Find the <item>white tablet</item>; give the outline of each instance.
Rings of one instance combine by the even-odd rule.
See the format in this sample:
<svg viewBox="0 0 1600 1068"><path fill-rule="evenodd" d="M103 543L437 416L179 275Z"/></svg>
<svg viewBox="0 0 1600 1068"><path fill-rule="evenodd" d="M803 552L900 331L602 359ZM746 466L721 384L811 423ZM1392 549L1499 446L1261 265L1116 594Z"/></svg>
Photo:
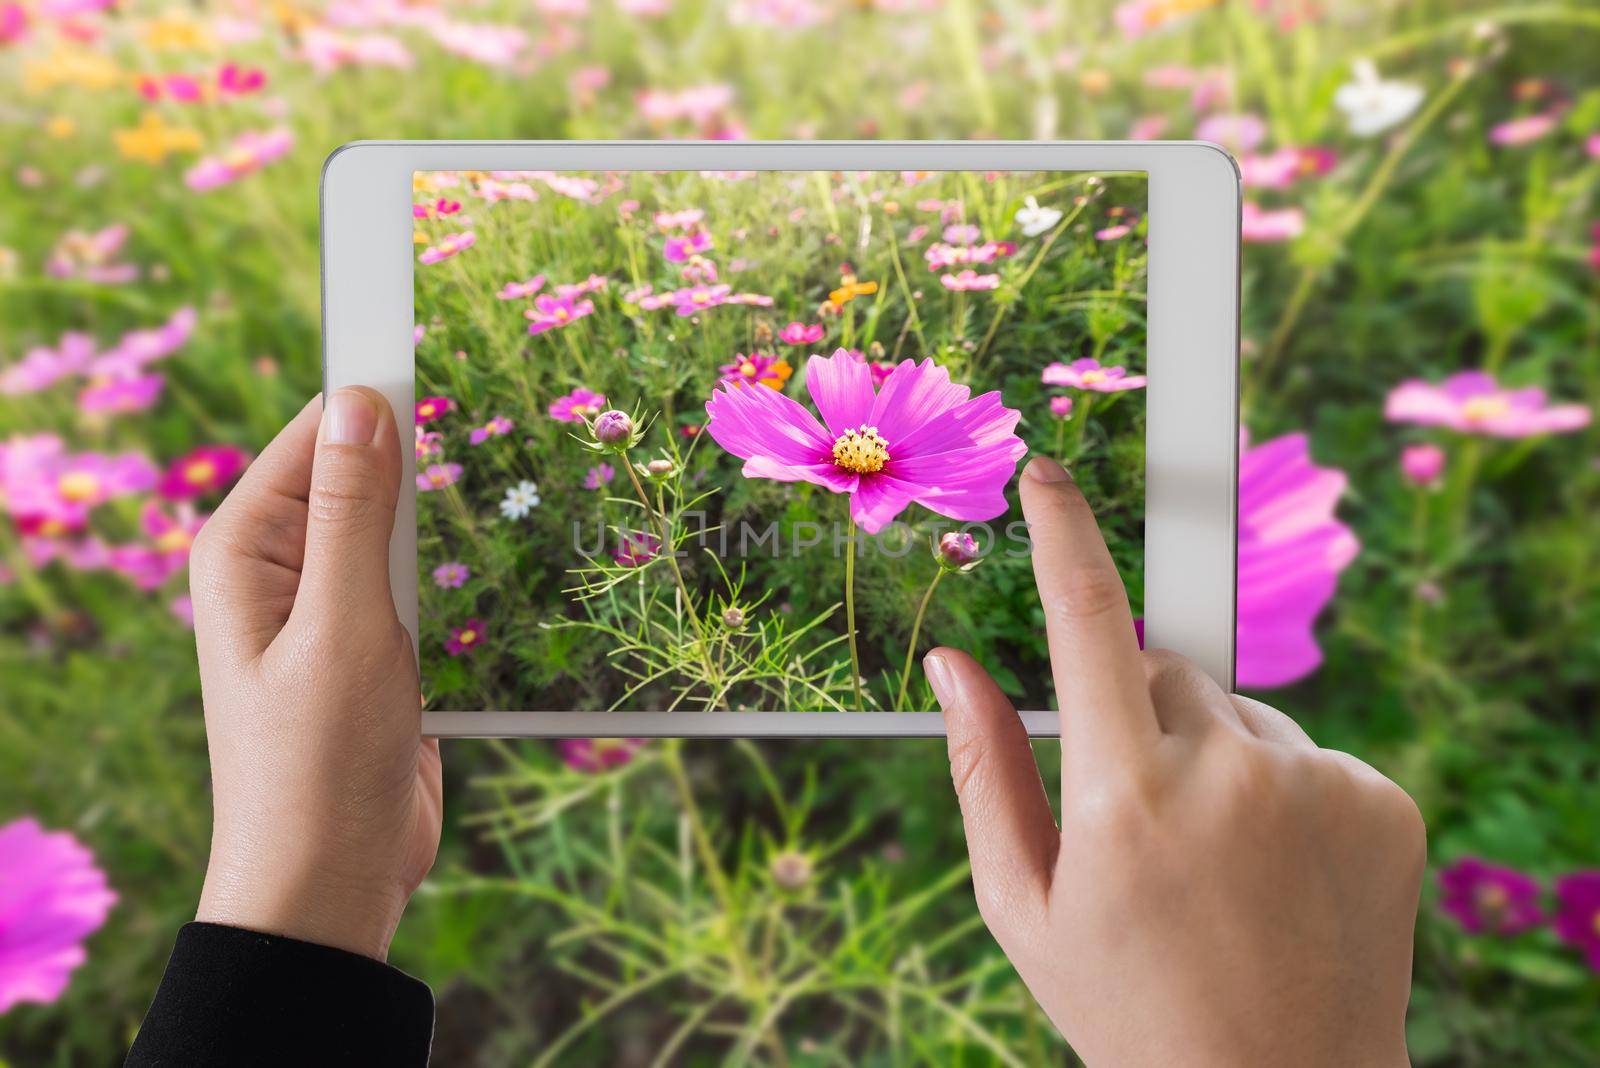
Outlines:
<svg viewBox="0 0 1600 1068"><path fill-rule="evenodd" d="M1179 650L1231 688L1234 635L1239 179L1230 157L1200 143L718 143L362 142L335 151L321 177L325 389L371 384L416 423L390 555L395 606L417 644L428 734L447 736L937 735L943 728L919 661L935 643L970 650L1007 690L1033 734L1054 734L1049 665L1015 478L1031 453L1065 461L1095 507L1149 644Z"/></svg>

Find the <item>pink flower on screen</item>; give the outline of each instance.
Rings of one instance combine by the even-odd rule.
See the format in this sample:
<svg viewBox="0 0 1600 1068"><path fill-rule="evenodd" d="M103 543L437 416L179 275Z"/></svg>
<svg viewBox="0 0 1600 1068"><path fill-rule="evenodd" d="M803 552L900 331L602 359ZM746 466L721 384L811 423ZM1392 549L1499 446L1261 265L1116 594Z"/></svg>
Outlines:
<svg viewBox="0 0 1600 1068"><path fill-rule="evenodd" d="M961 291L995 290L999 287L1000 279L998 274L980 273L969 268L958 272L940 275L941 284L948 290Z"/></svg>
<svg viewBox="0 0 1600 1068"><path fill-rule="evenodd" d="M507 417L498 415L493 417L483 426L474 428L469 435L469 443L474 446L480 445L492 437L504 436L514 429L514 422Z"/></svg>
<svg viewBox="0 0 1600 1068"><path fill-rule="evenodd" d="M1246 242L1264 243L1288 240L1300 235L1304 231L1305 219L1302 209L1291 207L1272 210L1263 208L1251 201L1244 201L1241 206L1241 239Z"/></svg>
<svg viewBox="0 0 1600 1068"><path fill-rule="evenodd" d="M220 490L235 478L249 464L251 454L240 447L225 445L199 446L168 466L157 488L161 496L169 500L189 499Z"/></svg>
<svg viewBox="0 0 1600 1068"><path fill-rule="evenodd" d="M501 300L521 299L533 295L544 285L546 279L543 274L537 274L523 282L507 282L496 294L497 298Z"/></svg>
<svg viewBox="0 0 1600 1068"><path fill-rule="evenodd" d="M463 473L463 466L457 463L435 463L418 472L415 477L418 490L425 492L442 489L456 483Z"/></svg>
<svg viewBox="0 0 1600 1068"><path fill-rule="evenodd" d="M247 68L233 62L227 62L218 68L216 75L216 85L220 94L226 96L243 96L262 90L265 86L267 79L265 71L259 68Z"/></svg>
<svg viewBox="0 0 1600 1068"><path fill-rule="evenodd" d="M759 352L753 352L747 355L736 355L732 362L719 366L720 383L745 385L765 385L774 389L783 389L792 373L792 368L786 359Z"/></svg>
<svg viewBox="0 0 1600 1068"><path fill-rule="evenodd" d="M154 500L146 502L141 512L140 529L146 541L110 547L105 563L143 591L158 588L187 564L194 540L208 516L198 513L188 502L182 502L170 511Z"/></svg>
<svg viewBox="0 0 1600 1068"><path fill-rule="evenodd" d="M1265 688L1289 684L1313 673L1323 658L1312 630L1314 622L1332 596L1340 573L1356 556L1360 546L1350 529L1336 518L1333 511L1348 482L1344 472L1312 463L1305 433L1293 433L1242 450L1239 463L1237 636L1236 677L1239 687Z"/></svg>
<svg viewBox="0 0 1600 1068"><path fill-rule="evenodd" d="M419 262L426 265L436 264L452 257L472 247L476 241L475 231L464 230L447 235L437 244L425 249L418 257Z"/></svg>
<svg viewBox="0 0 1600 1068"><path fill-rule="evenodd" d="M1438 385L1415 379L1404 381L1390 392L1385 405L1385 418L1392 422L1423 426L1440 426L1462 433L1504 438L1523 438L1541 434L1571 432L1587 426L1591 418L1590 408L1576 403L1548 405L1546 392L1538 387L1502 388L1490 373L1479 371L1464 371L1451 376Z"/></svg>
<svg viewBox="0 0 1600 1068"><path fill-rule="evenodd" d="M1556 880L1554 890L1558 905L1552 926L1558 938L1583 952L1590 968L1600 974L1600 870L1587 870L1566 875Z"/></svg>
<svg viewBox="0 0 1600 1068"><path fill-rule="evenodd" d="M560 284L555 287L555 295L560 298L569 299L575 299L586 294L604 289L608 284L608 276L597 274L591 274L585 279L576 283Z"/></svg>
<svg viewBox="0 0 1600 1068"><path fill-rule="evenodd" d="M590 773L600 772L627 764L644 744L643 739L634 738L612 739L592 739L574 738L559 740L556 744L559 755L566 765L575 770Z"/></svg>
<svg viewBox="0 0 1600 1068"><path fill-rule="evenodd" d="M204 157L187 172L184 179L187 186L197 192L209 191L231 183L251 174L287 154L294 145L293 132L287 127L279 127L268 131L243 133L234 138L227 150L220 155Z"/></svg>
<svg viewBox="0 0 1600 1068"><path fill-rule="evenodd" d="M1492 127L1488 135L1489 143L1503 147L1518 147L1542 139L1554 130L1557 124L1557 115L1549 112L1545 112L1512 119Z"/></svg>
<svg viewBox="0 0 1600 1068"><path fill-rule="evenodd" d="M130 231L129 225L118 223L92 233L75 230L68 231L56 244L45 263L45 273L55 278L78 279L96 284L115 285L135 281L140 274L137 265L120 262L119 257Z"/></svg>
<svg viewBox="0 0 1600 1068"><path fill-rule="evenodd" d="M549 417L559 422L581 423L596 415L606 407L606 397L602 394L584 387L579 387L553 402L547 410Z"/></svg>
<svg viewBox="0 0 1600 1068"><path fill-rule="evenodd" d="M976 522L993 518L1006 510L1005 488L1027 445L1013 432L1021 413L1003 406L998 390L974 398L967 387L951 382L948 372L931 360L900 362L879 390L873 387L870 367L843 349L830 357L810 356L803 376L821 422L800 403L775 390L720 386L707 404L709 435L726 450L744 461L744 477L808 482L850 497L850 517L869 534L878 532L913 502L951 519Z"/></svg>
<svg viewBox="0 0 1600 1068"><path fill-rule="evenodd" d="M455 404L450 398L442 396L425 397L414 404L414 421L417 426L421 426L454 410Z"/></svg>
<svg viewBox="0 0 1600 1068"><path fill-rule="evenodd" d="M442 433L435 431L429 431L420 425L415 427L415 458L420 461L442 455L444 450Z"/></svg>
<svg viewBox="0 0 1600 1068"><path fill-rule="evenodd" d="M450 634L445 643L447 653L454 658L471 652L484 642L486 638L484 623L480 619L472 618L467 620L461 625L450 628Z"/></svg>
<svg viewBox="0 0 1600 1068"><path fill-rule="evenodd" d="M1239 153L1250 153L1265 139L1266 127L1261 117L1248 113L1220 113L1208 116L1201 121L1195 130L1195 139L1214 142Z"/></svg>
<svg viewBox="0 0 1600 1068"><path fill-rule="evenodd" d="M165 380L161 374L151 373L124 378L103 378L92 381L79 392L78 409L86 415L125 414L146 411L155 405L163 392Z"/></svg>
<svg viewBox="0 0 1600 1068"><path fill-rule="evenodd" d="M84 941L103 925L117 898L91 851L67 831L45 831L33 817L23 817L0 826L0 1016L22 1002L50 1004L62 995L74 970L88 959Z"/></svg>
<svg viewBox="0 0 1600 1068"><path fill-rule="evenodd" d="M192 335L198 317L194 309L186 306L178 309L163 323L155 327L132 330L123 335L115 346L98 356L90 362L85 372L89 377L131 377L140 373L150 364L165 359L183 347Z"/></svg>
<svg viewBox="0 0 1600 1068"><path fill-rule="evenodd" d="M1521 872L1468 856L1439 870L1440 909L1453 917L1468 933L1510 936L1537 926L1545 919L1540 904L1541 887L1537 880Z"/></svg>
<svg viewBox="0 0 1600 1068"><path fill-rule="evenodd" d="M46 434L0 439L0 509L11 514L21 534L54 537L82 529L91 510L107 501L152 489L160 477L159 469L143 454L68 453L59 437Z"/></svg>
<svg viewBox="0 0 1600 1068"><path fill-rule="evenodd" d="M1114 393L1143 388L1147 385L1147 375L1128 375L1123 366L1102 366L1098 360L1091 358L1080 358L1069 364L1055 362L1046 367L1041 376L1041 381L1046 385L1074 388L1103 393Z"/></svg>
<svg viewBox="0 0 1600 1068"><path fill-rule="evenodd" d="M702 209L684 209L671 212L662 211L656 212L653 217L653 221L657 228L663 231L668 231L676 229L686 229L696 226L705 217Z"/></svg>
<svg viewBox="0 0 1600 1068"><path fill-rule="evenodd" d="M813 344L823 338L825 333L824 327L819 324L809 325L796 321L788 323L778 334L778 338L786 344L801 345Z"/></svg>
<svg viewBox="0 0 1600 1068"><path fill-rule="evenodd" d="M684 235L674 235L666 239L663 250L664 257L670 262L685 262L693 256L702 254L714 247L710 233L703 229L695 229Z"/></svg>
<svg viewBox="0 0 1600 1068"><path fill-rule="evenodd" d="M576 321L593 313L595 309L594 303L588 300L576 301L569 297L543 295L536 298L534 308L524 311L524 316L529 320L528 333L535 336L550 330L565 327Z"/></svg>
<svg viewBox="0 0 1600 1068"><path fill-rule="evenodd" d="M588 469L582 483L584 489L597 490L604 488L614 477L615 471L612 465L603 462Z"/></svg>
<svg viewBox="0 0 1600 1068"><path fill-rule="evenodd" d="M947 243L959 246L969 246L977 243L981 236L980 228L973 224L953 224L945 227L942 233L943 240Z"/></svg>
<svg viewBox="0 0 1600 1068"><path fill-rule="evenodd" d="M37 347L28 350L21 359L0 369L0 394L11 396L40 392L67 378L83 373L95 358L97 349L94 339L86 334L70 332L61 337L55 348Z"/></svg>
<svg viewBox="0 0 1600 1068"><path fill-rule="evenodd" d="M472 575L467 565L457 561L449 561L436 566L432 572L432 577L436 585L441 588L461 588Z"/></svg>

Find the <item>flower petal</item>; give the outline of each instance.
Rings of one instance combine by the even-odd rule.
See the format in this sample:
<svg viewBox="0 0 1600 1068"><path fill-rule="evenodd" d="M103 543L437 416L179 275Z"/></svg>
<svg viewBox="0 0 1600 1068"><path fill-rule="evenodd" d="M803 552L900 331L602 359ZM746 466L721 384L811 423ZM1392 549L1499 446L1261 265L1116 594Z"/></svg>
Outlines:
<svg viewBox="0 0 1600 1068"><path fill-rule="evenodd" d="M724 386L715 391L705 407L709 417L706 429L713 439L730 453L748 461L760 457L767 466L808 467L824 463L831 464L832 437L801 404L774 389ZM776 477L767 473L760 477Z"/></svg>
<svg viewBox="0 0 1600 1068"><path fill-rule="evenodd" d="M805 374L808 390L833 439L866 423L875 407L870 367L841 348L829 357L811 356L807 361Z"/></svg>
<svg viewBox="0 0 1600 1068"><path fill-rule="evenodd" d="M851 517L867 534L876 534L912 502L920 488L881 473L861 478L850 503Z"/></svg>
<svg viewBox="0 0 1600 1068"><path fill-rule="evenodd" d="M967 387L952 383L947 370L926 358L920 365L908 358L896 366L885 381L872 406L867 422L876 427L889 443L892 456L903 438L910 437L940 414L967 401L971 393Z"/></svg>

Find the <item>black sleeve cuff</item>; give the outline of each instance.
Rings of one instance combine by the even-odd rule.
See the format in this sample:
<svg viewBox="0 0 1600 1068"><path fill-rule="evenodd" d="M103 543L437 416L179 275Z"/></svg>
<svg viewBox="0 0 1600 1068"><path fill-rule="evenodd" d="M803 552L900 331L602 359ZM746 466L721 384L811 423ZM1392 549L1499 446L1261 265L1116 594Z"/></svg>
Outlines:
<svg viewBox="0 0 1600 1068"><path fill-rule="evenodd" d="M433 1030L433 997L426 984L380 961L327 946L220 925L195 922L181 928L165 973L124 1068L171 1068L194 1065L366 1064L392 1066L426 1066Z"/></svg>

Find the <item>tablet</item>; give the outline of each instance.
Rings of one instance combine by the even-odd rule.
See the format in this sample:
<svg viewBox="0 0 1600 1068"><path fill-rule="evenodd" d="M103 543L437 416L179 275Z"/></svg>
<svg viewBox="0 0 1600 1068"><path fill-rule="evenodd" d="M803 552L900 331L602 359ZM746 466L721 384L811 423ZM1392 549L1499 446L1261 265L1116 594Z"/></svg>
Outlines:
<svg viewBox="0 0 1600 1068"><path fill-rule="evenodd" d="M1032 734L1054 734L1049 661L1015 481L1028 455L1049 454L1068 464L1097 513L1149 645L1179 650L1231 689L1234 628L1239 176L1226 152L1200 143L717 143L361 142L336 150L322 172L324 389L370 384L415 425L389 558L397 612L416 642L428 734L444 736L708 736L937 735L943 728L919 660L936 643L968 649L1008 692Z"/></svg>

